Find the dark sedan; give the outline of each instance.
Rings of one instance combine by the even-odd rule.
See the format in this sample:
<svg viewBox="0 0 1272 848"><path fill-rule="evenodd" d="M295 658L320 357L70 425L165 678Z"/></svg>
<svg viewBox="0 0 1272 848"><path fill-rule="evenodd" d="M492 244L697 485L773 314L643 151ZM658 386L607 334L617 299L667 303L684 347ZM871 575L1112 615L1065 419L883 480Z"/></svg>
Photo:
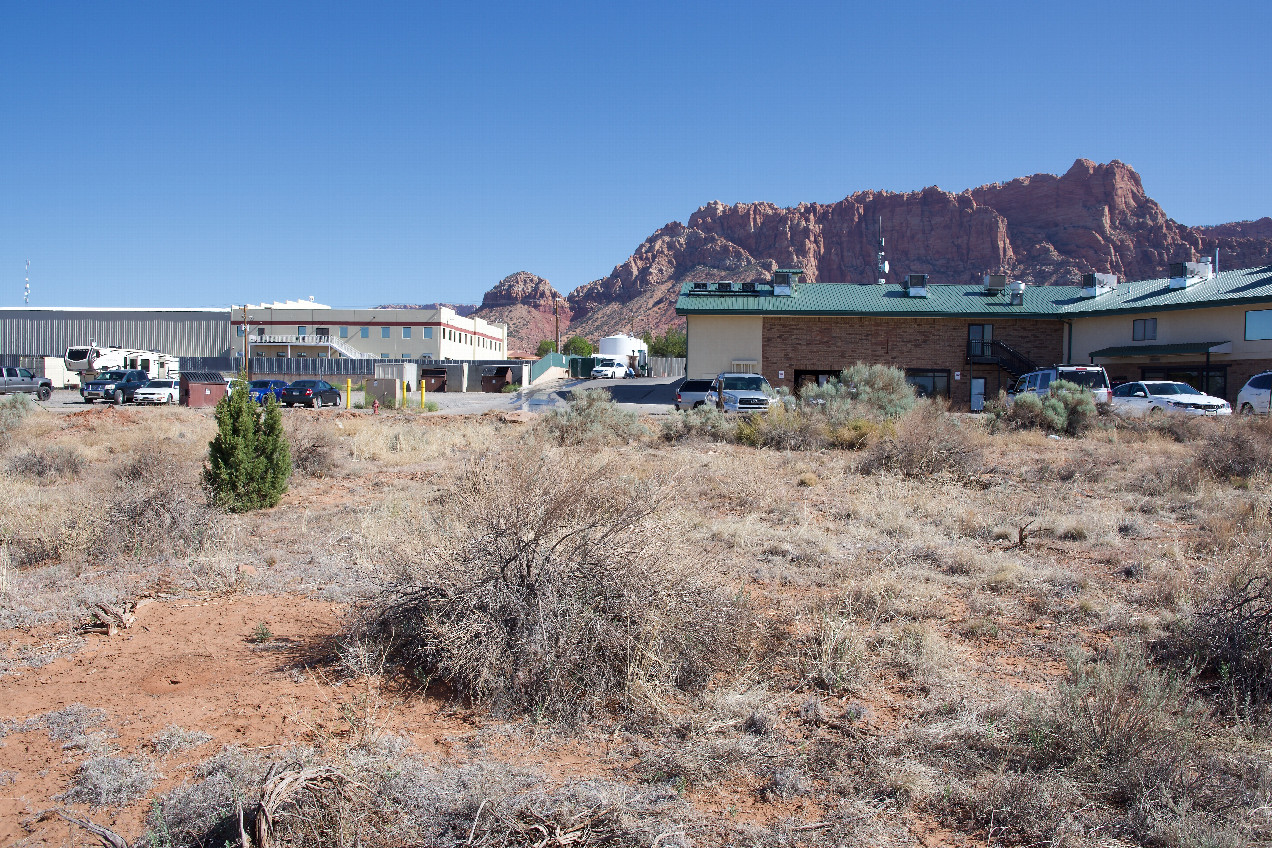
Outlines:
<svg viewBox="0 0 1272 848"><path fill-rule="evenodd" d="M300 404L316 408L327 404L339 405L341 401L341 396L338 390L325 381L319 380L298 380L282 389L280 399L282 403L288 407Z"/></svg>
<svg viewBox="0 0 1272 848"><path fill-rule="evenodd" d="M271 395L277 401L281 401L282 392L288 385L285 380L253 380L248 384L251 399L259 403L264 403Z"/></svg>

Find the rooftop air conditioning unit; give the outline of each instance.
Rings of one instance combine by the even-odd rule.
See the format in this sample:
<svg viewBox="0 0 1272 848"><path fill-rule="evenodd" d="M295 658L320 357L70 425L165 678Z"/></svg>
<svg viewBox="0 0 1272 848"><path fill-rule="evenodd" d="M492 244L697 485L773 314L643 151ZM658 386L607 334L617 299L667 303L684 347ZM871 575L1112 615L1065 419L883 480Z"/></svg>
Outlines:
<svg viewBox="0 0 1272 848"><path fill-rule="evenodd" d="M904 285L905 289L910 297L927 297L928 293L927 274L911 274L906 277Z"/></svg>
<svg viewBox="0 0 1272 848"><path fill-rule="evenodd" d="M1007 288L1008 282L1008 278L1006 274L991 274L984 277L984 287L987 292L995 294L1000 294Z"/></svg>
<svg viewBox="0 0 1272 848"><path fill-rule="evenodd" d="M1084 297L1092 298L1105 294L1114 290L1118 284L1117 276L1113 274L1095 273L1088 273L1082 275L1082 293Z"/></svg>
<svg viewBox="0 0 1272 848"><path fill-rule="evenodd" d="M709 286L708 282L702 281L692 282L692 291L697 292L707 292Z"/></svg>
<svg viewBox="0 0 1272 848"><path fill-rule="evenodd" d="M1181 289L1188 288L1192 283L1211 279L1213 275L1213 267L1209 258L1199 262L1176 262L1170 264L1170 272L1169 289Z"/></svg>
<svg viewBox="0 0 1272 848"><path fill-rule="evenodd" d="M747 293L753 293L757 290L754 282L744 282L740 284L740 291Z"/></svg>
<svg viewBox="0 0 1272 848"><path fill-rule="evenodd" d="M1009 285L1010 301L1010 305L1015 306L1022 306L1026 284L1021 281L1014 281Z"/></svg>
<svg viewBox="0 0 1272 848"><path fill-rule="evenodd" d="M773 292L774 296L792 296L794 289L799 277L804 273L803 269L777 269L773 275Z"/></svg>
<svg viewBox="0 0 1272 848"><path fill-rule="evenodd" d="M719 281L716 285L716 290L719 292L732 292L734 289L734 283L731 281Z"/></svg>

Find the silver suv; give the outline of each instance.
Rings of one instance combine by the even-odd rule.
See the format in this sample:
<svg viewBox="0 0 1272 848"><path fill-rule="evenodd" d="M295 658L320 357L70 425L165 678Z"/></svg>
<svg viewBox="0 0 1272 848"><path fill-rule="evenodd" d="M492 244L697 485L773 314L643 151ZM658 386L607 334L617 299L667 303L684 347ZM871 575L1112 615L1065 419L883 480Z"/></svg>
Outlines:
<svg viewBox="0 0 1272 848"><path fill-rule="evenodd" d="M1042 396L1049 394L1051 384L1059 380L1064 380L1090 390L1099 404L1109 403L1111 396L1111 386L1106 372L1103 366L1059 365L1049 368L1041 369L1022 375L1009 393L1010 398L1014 398L1027 393Z"/></svg>
<svg viewBox="0 0 1272 848"><path fill-rule="evenodd" d="M708 406L720 407L722 398L723 410L727 412L763 412L769 409L771 386L762 375L746 373L726 373L718 374L704 400Z"/></svg>

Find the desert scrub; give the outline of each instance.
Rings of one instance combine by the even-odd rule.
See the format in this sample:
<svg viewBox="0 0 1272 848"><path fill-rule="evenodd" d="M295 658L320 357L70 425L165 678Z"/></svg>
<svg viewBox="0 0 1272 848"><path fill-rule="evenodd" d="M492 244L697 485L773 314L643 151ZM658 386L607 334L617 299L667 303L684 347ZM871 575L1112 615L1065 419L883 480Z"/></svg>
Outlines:
<svg viewBox="0 0 1272 848"><path fill-rule="evenodd" d="M735 441L739 418L722 413L713 407L704 405L687 411L672 410L661 425L660 436L666 442L702 441L725 442Z"/></svg>
<svg viewBox="0 0 1272 848"><path fill-rule="evenodd" d="M7 442L12 433L37 406L28 394L23 392L11 394L0 401L0 442Z"/></svg>
<svg viewBox="0 0 1272 848"><path fill-rule="evenodd" d="M15 475L32 478L43 484L53 483L62 478L77 478L86 466L83 455L73 448L59 445L53 445L45 448L34 448L13 457L9 463L9 472Z"/></svg>
<svg viewBox="0 0 1272 848"><path fill-rule="evenodd" d="M59 797L71 804L83 803L94 809L105 807L122 807L144 796L153 783L154 776L150 762L146 759L109 756L103 756L88 760L75 771L70 788Z"/></svg>
<svg viewBox="0 0 1272 848"><path fill-rule="evenodd" d="M858 362L840 373L838 379L829 380L823 385L807 385L801 388L799 394L801 406L821 407L832 421L839 422L857 418L896 419L908 412L915 406L917 400L914 388L906 381L904 371L891 366Z"/></svg>
<svg viewBox="0 0 1272 848"><path fill-rule="evenodd" d="M1090 428L1098 416L1098 410L1092 393L1087 389L1065 380L1058 380L1050 384L1050 393L1043 397L1030 393L1020 394L1009 404L1006 392L1000 391L997 399L985 407L991 431L1018 429L1039 429L1052 433L1080 436Z"/></svg>
<svg viewBox="0 0 1272 848"><path fill-rule="evenodd" d="M1198 467L1215 478L1224 481L1245 479L1257 473L1272 470L1272 418L1265 416L1240 416L1224 421L1207 420L1211 426L1198 446L1196 460Z"/></svg>
<svg viewBox="0 0 1272 848"><path fill-rule="evenodd" d="M622 409L612 401L608 392L602 389L575 390L564 408L551 410L540 419L539 426L558 445L584 445L611 442L628 442L648 434L635 412Z"/></svg>
<svg viewBox="0 0 1272 848"><path fill-rule="evenodd" d="M472 465L448 494L443 521L432 541L436 563L412 574L366 607L344 638L379 649L389 661L419 681L442 680L467 700L507 713L570 719L594 713L611 704L635 708L644 696L703 688L713 675L736 663L750 616L739 602L685 568L661 562L656 554L665 543L654 513L664 493L657 481L632 479L610 464L558 451L543 453L525 450L490 456Z"/></svg>
<svg viewBox="0 0 1272 848"><path fill-rule="evenodd" d="M946 472L960 478L972 477L981 466L983 435L963 425L947 412L943 403L933 400L925 400L920 402L906 415L881 433L867 449L860 470L864 473L894 472L907 477L924 477Z"/></svg>
<svg viewBox="0 0 1272 848"><path fill-rule="evenodd" d="M118 468L111 497L94 531L94 549L111 551L130 556L165 555L199 550L219 529L222 519L181 467L168 459L155 457L137 457Z"/></svg>

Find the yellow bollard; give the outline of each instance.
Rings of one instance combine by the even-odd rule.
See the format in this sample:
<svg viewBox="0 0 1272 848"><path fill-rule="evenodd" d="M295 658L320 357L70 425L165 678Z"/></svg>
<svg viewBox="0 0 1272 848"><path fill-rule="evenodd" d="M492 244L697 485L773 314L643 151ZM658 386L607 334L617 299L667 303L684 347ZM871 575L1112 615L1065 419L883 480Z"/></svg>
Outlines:
<svg viewBox="0 0 1272 848"><path fill-rule="evenodd" d="M425 396L426 392L425 383L422 377L419 380L420 392L421 396L420 405L421 410L425 409L426 405L425 400Z"/></svg>
<svg viewBox="0 0 1272 848"><path fill-rule="evenodd" d="M402 401L399 408L405 409L407 408L408 386L407 382L404 378L401 382L402 396Z"/></svg>
<svg viewBox="0 0 1272 848"><path fill-rule="evenodd" d="M347 409L351 409L351 388L352 382L350 378L346 378L345 404Z"/></svg>

